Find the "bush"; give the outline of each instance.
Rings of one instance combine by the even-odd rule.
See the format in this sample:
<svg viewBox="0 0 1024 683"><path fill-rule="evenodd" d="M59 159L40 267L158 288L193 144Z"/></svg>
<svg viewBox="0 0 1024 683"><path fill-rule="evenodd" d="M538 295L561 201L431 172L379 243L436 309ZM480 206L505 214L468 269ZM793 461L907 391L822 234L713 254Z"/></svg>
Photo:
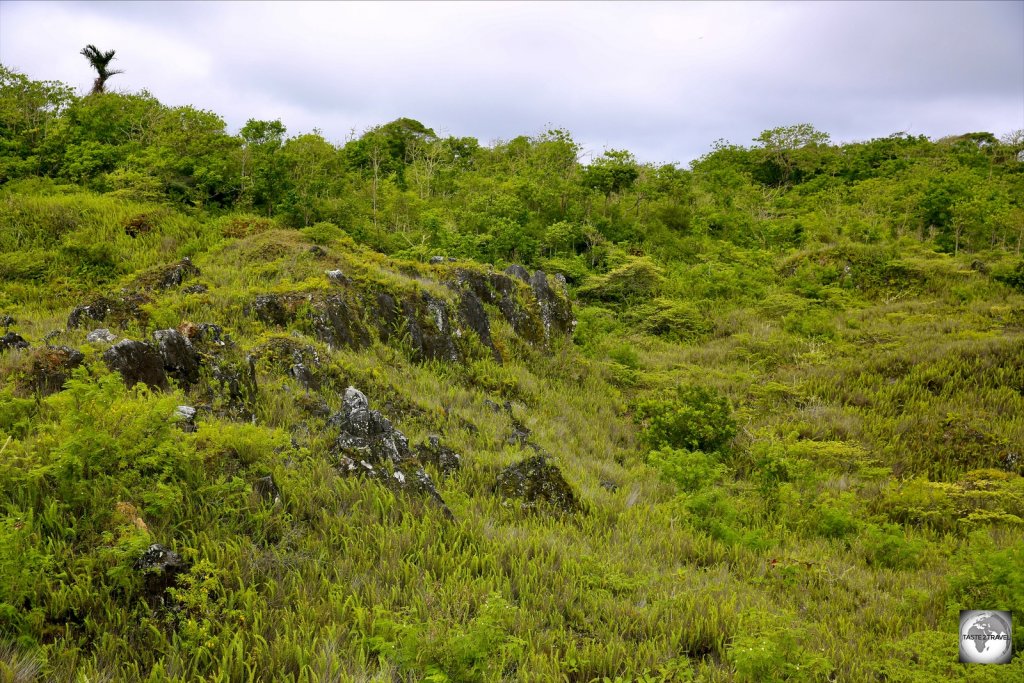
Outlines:
<svg viewBox="0 0 1024 683"><path fill-rule="evenodd" d="M736 434L736 424L731 415L731 410L727 399L710 389L698 386L680 386L673 397L641 401L636 407L634 418L644 426L640 438L650 448L657 449L666 447L711 453L724 449Z"/></svg>
<svg viewBox="0 0 1024 683"><path fill-rule="evenodd" d="M337 226L329 222L318 222L313 225L301 229L300 231L307 239L316 244L322 245L326 245L343 236L344 232Z"/></svg>
<svg viewBox="0 0 1024 683"><path fill-rule="evenodd" d="M673 483L685 491L696 491L721 479L728 469L713 456L699 451L691 451L667 448L652 450L647 457L647 463L659 471L663 480Z"/></svg>

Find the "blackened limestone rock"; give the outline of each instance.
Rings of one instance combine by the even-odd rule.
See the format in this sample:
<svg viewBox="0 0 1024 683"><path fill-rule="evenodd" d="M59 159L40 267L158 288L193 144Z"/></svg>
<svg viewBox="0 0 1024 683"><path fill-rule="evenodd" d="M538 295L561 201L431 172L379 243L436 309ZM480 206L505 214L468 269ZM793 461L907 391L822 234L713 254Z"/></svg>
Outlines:
<svg viewBox="0 0 1024 683"><path fill-rule="evenodd" d="M582 509L581 505L559 469L545 455L537 454L502 470L497 479L495 486L495 492L507 501L518 499L522 509L537 509L543 504L564 512L576 512Z"/></svg>
<svg viewBox="0 0 1024 683"><path fill-rule="evenodd" d="M65 346L48 346L33 352L29 375L29 382L32 389L44 396L60 391L70 376L72 371L83 363L85 359L85 355L76 349Z"/></svg>
<svg viewBox="0 0 1024 683"><path fill-rule="evenodd" d="M430 435L426 443L421 444L417 448L418 455L421 462L430 464L444 477L452 476L461 469L461 457L451 449L441 444L438 436Z"/></svg>
<svg viewBox="0 0 1024 683"><path fill-rule="evenodd" d="M159 544L152 544L134 564L136 570L143 572L144 578L144 589L147 600L151 605L164 605L166 590L176 584L178 576L187 570L187 565L178 553L172 551Z"/></svg>
<svg viewBox="0 0 1024 683"><path fill-rule="evenodd" d="M193 347L189 339L176 329L167 329L154 331L154 337L166 372L179 381L189 385L194 384L199 380L200 364L200 356Z"/></svg>
<svg viewBox="0 0 1024 683"><path fill-rule="evenodd" d="M168 389L168 382L163 359L159 350L154 346L144 342L129 340L123 340L108 349L103 355L103 359L110 370L121 374L126 385L130 387L142 382L155 389Z"/></svg>
<svg viewBox="0 0 1024 683"><path fill-rule="evenodd" d="M360 474L374 479L393 490L423 496L438 506L448 519L453 516L417 457L411 452L408 440L402 432L394 428L390 421L377 411L370 409L368 400L364 394L353 387L348 387L345 392L341 410L328 419L328 426L339 429L339 434L334 443L331 452L340 471L347 474Z"/></svg>
<svg viewBox="0 0 1024 683"><path fill-rule="evenodd" d="M19 335L13 332L8 332L1 336L0 337L0 353L12 349L19 350L29 348L29 344Z"/></svg>

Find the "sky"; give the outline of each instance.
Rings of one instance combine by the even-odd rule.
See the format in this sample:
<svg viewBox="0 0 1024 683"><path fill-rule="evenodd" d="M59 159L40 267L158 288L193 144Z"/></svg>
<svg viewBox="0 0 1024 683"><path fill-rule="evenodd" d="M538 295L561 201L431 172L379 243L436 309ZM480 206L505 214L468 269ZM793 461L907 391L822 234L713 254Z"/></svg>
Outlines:
<svg viewBox="0 0 1024 683"><path fill-rule="evenodd" d="M566 128L591 158L608 149L629 149L643 162L684 164L708 152L717 139L748 146L762 130L808 122L840 143L904 132L933 138L981 130L1000 135L1024 128L1024 2L380 2L0 2L0 64L39 80L61 80L87 93L94 74L80 51L86 44L117 51L114 67L126 70L109 81L110 89L134 92L146 89L167 105L190 105L219 113L234 133L249 119L282 120L291 135L318 129L334 144L401 116L419 120L441 135L472 136L485 143Z"/></svg>

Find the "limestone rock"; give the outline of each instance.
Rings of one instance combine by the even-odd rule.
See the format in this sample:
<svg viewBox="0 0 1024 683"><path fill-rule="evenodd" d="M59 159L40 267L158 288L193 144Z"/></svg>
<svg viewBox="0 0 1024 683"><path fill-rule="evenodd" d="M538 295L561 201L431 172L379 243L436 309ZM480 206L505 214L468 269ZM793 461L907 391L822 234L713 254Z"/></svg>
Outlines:
<svg viewBox="0 0 1024 683"><path fill-rule="evenodd" d="M112 343L118 338L108 328L100 328L91 331L87 334L86 341L90 343L99 344Z"/></svg>
<svg viewBox="0 0 1024 683"><path fill-rule="evenodd" d="M131 321L145 322L147 317L141 306L149 301L147 296L129 293L118 297L109 297L101 296L89 303L77 307L70 313L67 324L69 329L80 327L87 321L102 322L123 329Z"/></svg>
<svg viewBox="0 0 1024 683"><path fill-rule="evenodd" d="M79 350L64 346L48 346L37 350L33 353L29 376L30 385L33 390L44 396L60 391L70 375L72 370L84 363L85 357Z"/></svg>
<svg viewBox="0 0 1024 683"><path fill-rule="evenodd" d="M435 435L430 435L426 443L420 445L417 449L420 462L432 464L442 477L447 477L456 474L461 468L461 457L451 449L441 444L439 438Z"/></svg>
<svg viewBox="0 0 1024 683"><path fill-rule="evenodd" d="M1 336L0 337L0 353L1 353L10 349L25 349L29 348L29 344L19 335L13 332L8 332Z"/></svg>
<svg viewBox="0 0 1024 683"><path fill-rule="evenodd" d="M495 487L495 492L506 500L519 499L522 509L534 509L543 504L564 512L576 512L582 509L581 505L560 471L545 455L537 454L506 468L499 474Z"/></svg>
<svg viewBox="0 0 1024 683"><path fill-rule="evenodd" d="M370 409L368 398L352 386L345 390L341 410L328 419L328 425L340 431L331 450L340 471L347 474L360 474L374 479L393 490L423 496L440 507L445 516L451 518L452 514L418 459L410 450L408 440L403 433L393 427L390 421L377 411Z"/></svg>
<svg viewBox="0 0 1024 683"><path fill-rule="evenodd" d="M273 477L269 475L256 480L253 485L253 491L265 501L276 505L281 502L280 491Z"/></svg>
<svg viewBox="0 0 1024 683"><path fill-rule="evenodd" d="M199 354L194 349L189 339L176 329L166 329L153 332L165 371L176 379L188 385L194 384L199 380L200 360Z"/></svg>
<svg viewBox="0 0 1024 683"><path fill-rule="evenodd" d="M195 420L197 412L196 408L185 405L180 405L176 407L174 415L176 419L178 427L184 432L189 433L193 433L197 431L197 427Z"/></svg>
<svg viewBox="0 0 1024 683"><path fill-rule="evenodd" d="M144 342L129 340L123 340L108 349L103 355L103 359L110 370L121 374L127 386L133 386L140 381L155 389L168 389L168 383L163 360L160 352L156 347Z"/></svg>
<svg viewBox="0 0 1024 683"><path fill-rule="evenodd" d="M187 565L178 553L172 551L159 544L152 544L134 564L135 569L144 572L144 590L147 600L152 604L164 604L166 590L175 585L179 575L187 571Z"/></svg>

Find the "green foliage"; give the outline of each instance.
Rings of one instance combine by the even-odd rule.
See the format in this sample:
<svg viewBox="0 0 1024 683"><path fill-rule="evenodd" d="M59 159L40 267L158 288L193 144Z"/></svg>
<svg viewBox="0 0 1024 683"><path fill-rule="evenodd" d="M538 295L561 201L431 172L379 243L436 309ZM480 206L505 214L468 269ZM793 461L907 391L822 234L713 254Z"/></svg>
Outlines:
<svg viewBox="0 0 1024 683"><path fill-rule="evenodd" d="M638 402L633 416L643 427L640 439L653 450L666 447L712 453L724 449L736 434L736 424L732 417L728 399L707 387L683 385L677 388L674 394L658 399L650 399Z"/></svg>
<svg viewBox="0 0 1024 683"><path fill-rule="evenodd" d="M329 222L319 222L315 224L299 230L305 237L315 244L324 245L328 244L344 235L344 232L334 224Z"/></svg>

